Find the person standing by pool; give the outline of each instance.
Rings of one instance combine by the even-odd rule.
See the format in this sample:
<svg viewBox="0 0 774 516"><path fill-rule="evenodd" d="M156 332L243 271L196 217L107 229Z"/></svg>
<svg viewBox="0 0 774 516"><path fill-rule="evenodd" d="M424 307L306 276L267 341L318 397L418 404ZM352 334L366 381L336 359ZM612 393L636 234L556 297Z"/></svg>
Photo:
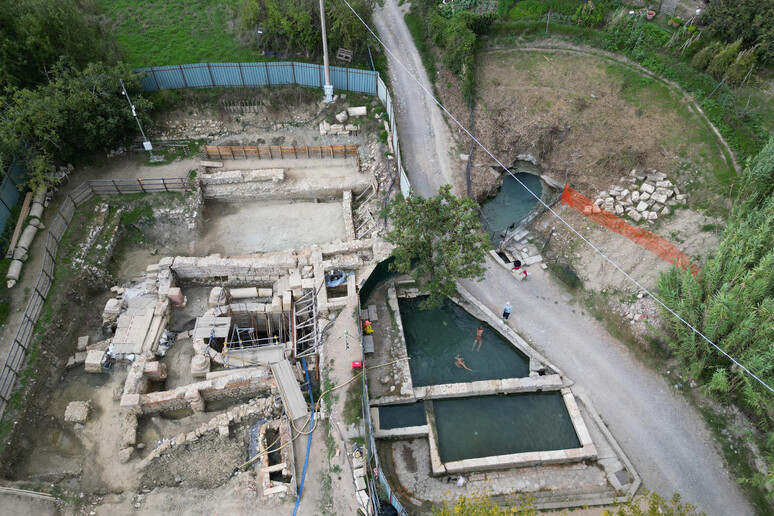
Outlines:
<svg viewBox="0 0 774 516"><path fill-rule="evenodd" d="M512 311L512 305L508 302L506 302L506 303L503 310L503 319L507 321Z"/></svg>
<svg viewBox="0 0 774 516"><path fill-rule="evenodd" d="M482 337L484 329L483 324L480 324L477 330L476 329L476 334L474 342L473 347L472 349L476 349L476 345L478 344L478 351L480 351L482 342Z"/></svg>

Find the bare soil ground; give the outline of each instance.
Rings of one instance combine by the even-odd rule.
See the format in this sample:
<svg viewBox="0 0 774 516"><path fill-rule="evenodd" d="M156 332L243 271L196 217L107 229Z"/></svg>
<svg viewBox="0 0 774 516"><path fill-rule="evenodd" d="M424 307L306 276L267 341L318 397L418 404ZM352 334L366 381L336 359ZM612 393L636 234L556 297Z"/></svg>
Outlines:
<svg viewBox="0 0 774 516"><path fill-rule="evenodd" d="M477 80L476 128L480 139L504 164L511 165L519 154L528 153L539 159L544 170L558 180L572 185L583 194L591 196L615 183L635 167L655 169L666 174L680 187L690 187L704 202L717 201L718 188L716 178L725 178L730 173L709 130L679 97L665 86L618 63L597 56L570 50L518 49L481 52ZM490 179L484 170L474 168L474 193L486 192ZM483 153L477 153L486 164L493 161Z"/></svg>
<svg viewBox="0 0 774 516"><path fill-rule="evenodd" d="M46 337L35 374L42 379L29 401L27 415L18 414L18 427L3 464L6 477L24 479L30 488L48 488L51 482L70 493L87 493L63 509L67 513L144 513L209 514L232 510L253 514L291 514L293 501L264 500L254 482L240 475L226 484L229 471L247 454L242 433L224 445L206 440L188 455L150 465L142 473L132 464L119 464L117 454L121 431L117 419L120 409L115 397L125 376L117 372L105 384L91 385L86 374L63 375L64 362L74 351L77 336L92 332L99 337L100 313L106 299L104 285L88 286L74 275L60 285L61 296L50 300L57 308L53 317L54 328ZM309 203L239 207L235 210L216 210L207 215L215 225L195 242L174 240L169 227L143 233L144 241L125 244L110 270L123 281L143 271L148 264L158 262L159 255L201 251L231 254L276 248L306 247L311 242L330 241L344 237L340 202L328 205ZM375 173L384 183L387 162L382 155L374 134L376 119L363 119L361 137L320 136L316 124L346 108L346 101L331 106L311 123L299 126L281 125L266 128L241 125L247 120L259 125L270 119L300 122L314 117L320 110L316 99L294 111L284 107L279 96L278 105L253 116L226 115L221 109L181 107L162 116L154 130L156 137L201 139L218 144L308 145L358 143L364 173ZM326 450L327 434L321 428L315 435L305 491L309 506L306 514L346 514L355 512L354 482L343 463L331 473ZM78 168L57 198L87 179L113 179L133 177L184 177L198 166L199 156L186 157L164 165L148 166L144 153L111 158L95 156L91 165ZM67 401L91 399L95 407L93 418L82 430L66 427L61 421ZM151 448L157 438L173 436L176 421L158 418L142 422L138 435L142 443ZM17 291L20 308L40 269L44 238L38 238ZM188 368L187 354L172 351L167 363ZM297 440L298 476L302 470L306 438ZM353 96L351 105L374 105L371 97ZM11 338L19 322L10 318L3 332ZM350 374L347 360L341 359L342 378ZM55 201L46 213L48 224L59 204ZM268 220L281 211L287 215L280 222ZM77 226L75 241L87 231ZM206 421L217 415L216 411L201 415ZM191 120L184 126L174 125L187 116ZM346 352L359 356L360 351L354 347ZM337 420L341 420L341 406L337 407ZM341 478L351 486L343 490ZM338 446L351 449L349 441ZM221 121L229 126L210 126ZM347 399L343 390L340 405ZM319 227L309 224L317 218ZM345 338L338 345L344 348Z"/></svg>

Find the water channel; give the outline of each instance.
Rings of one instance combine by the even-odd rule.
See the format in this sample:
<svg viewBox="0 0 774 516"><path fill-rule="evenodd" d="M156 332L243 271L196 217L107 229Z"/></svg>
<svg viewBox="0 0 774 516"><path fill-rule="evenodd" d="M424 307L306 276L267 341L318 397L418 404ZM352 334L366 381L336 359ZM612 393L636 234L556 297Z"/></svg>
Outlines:
<svg viewBox="0 0 774 516"><path fill-rule="evenodd" d="M535 197L513 177L506 174L503 179L503 183L496 196L485 201L481 207L483 223L493 244L496 248L502 240L502 232L512 226L515 227L530 213L537 203ZM542 193L542 185L539 176L525 172L519 172L530 168L538 168L528 163L518 165L513 171L518 179L531 191L540 197Z"/></svg>

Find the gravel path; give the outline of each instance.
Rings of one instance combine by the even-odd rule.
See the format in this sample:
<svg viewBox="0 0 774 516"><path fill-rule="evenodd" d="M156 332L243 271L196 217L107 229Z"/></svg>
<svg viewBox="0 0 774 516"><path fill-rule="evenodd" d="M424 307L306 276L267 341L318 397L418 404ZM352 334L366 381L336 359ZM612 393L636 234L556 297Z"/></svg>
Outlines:
<svg viewBox="0 0 774 516"><path fill-rule="evenodd" d="M488 257L486 276L484 282L462 281L463 286L495 312L500 313L506 300L514 305L514 312L508 323L536 348L561 369L577 386L586 390L603 419L642 477L644 486L668 498L674 492L680 493L684 500L694 504L709 515L754 514L742 491L728 472L714 439L700 414L659 374L651 370L636 359L626 346L612 336L577 304L571 304L571 296L553 282L545 271L537 267L530 267L531 277L526 281L518 282L502 267Z"/></svg>
<svg viewBox="0 0 774 516"><path fill-rule="evenodd" d="M426 197L435 195L441 186L454 183L449 144L452 140L439 108L400 65L388 54L392 96L395 107L403 163L414 193ZM383 7L374 9L373 20L382 41L422 84L428 91L432 91L423 65L404 20L404 15L409 7L408 3L398 7L397 0L385 0Z"/></svg>

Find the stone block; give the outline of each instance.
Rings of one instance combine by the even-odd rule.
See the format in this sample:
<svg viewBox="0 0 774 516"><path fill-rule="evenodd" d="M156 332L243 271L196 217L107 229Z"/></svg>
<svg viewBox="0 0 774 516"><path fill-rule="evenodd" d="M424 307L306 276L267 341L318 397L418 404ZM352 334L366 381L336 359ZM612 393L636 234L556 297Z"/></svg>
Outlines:
<svg viewBox="0 0 774 516"><path fill-rule="evenodd" d="M651 196L650 194L646 193L642 193L640 196L640 201L646 201L650 200Z"/></svg>
<svg viewBox="0 0 774 516"><path fill-rule="evenodd" d="M670 214L671 212L669 206L664 206L660 213L661 216L666 216Z"/></svg>
<svg viewBox="0 0 774 516"><path fill-rule="evenodd" d="M103 311L103 314L112 315L116 315L120 312L122 304L120 300L114 298L110 298L107 302Z"/></svg>
<svg viewBox="0 0 774 516"><path fill-rule="evenodd" d="M288 494L288 486L284 485L277 485L279 486L272 487L263 491L264 496L268 497L270 496Z"/></svg>
<svg viewBox="0 0 774 516"><path fill-rule="evenodd" d="M139 407L140 403L141 396L138 392L133 394L124 394L121 398L120 404L121 408L126 409L130 409Z"/></svg>
<svg viewBox="0 0 774 516"><path fill-rule="evenodd" d="M90 402L86 401L73 401L68 404L65 411L64 418L66 422L80 423L82 424L87 421L91 408Z"/></svg>
<svg viewBox="0 0 774 516"><path fill-rule="evenodd" d="M623 206L619 204L615 206L615 213L619 216L623 215L624 214L624 210Z"/></svg>
<svg viewBox="0 0 774 516"><path fill-rule="evenodd" d="M223 305L227 304L227 294L226 296L223 287L214 287L211 291L208 300L208 308L216 308L219 304Z"/></svg>
<svg viewBox="0 0 774 516"><path fill-rule="evenodd" d="M346 110L335 115L335 119L336 118L338 122L343 123L347 121L349 117L349 116Z"/></svg>
<svg viewBox="0 0 774 516"><path fill-rule="evenodd" d="M180 288L178 287L170 287L167 291L167 297L171 303L175 306L183 306L185 302L185 299Z"/></svg>
<svg viewBox="0 0 774 516"><path fill-rule="evenodd" d="M119 450L118 456L120 464L121 463L125 463L129 461L134 451L134 447L130 447Z"/></svg>
<svg viewBox="0 0 774 516"><path fill-rule="evenodd" d="M639 202L636 208L635 208L637 212L643 212L648 208L648 204L646 202L642 201L640 202Z"/></svg>
<svg viewBox="0 0 774 516"><path fill-rule="evenodd" d="M89 337L88 335L86 336L82 336L78 338L77 345L77 351L79 352L86 351L86 349L89 343Z"/></svg>
<svg viewBox="0 0 774 516"><path fill-rule="evenodd" d="M366 488L366 483L363 477L359 477L355 478L355 484L356 488L358 491L367 489Z"/></svg>
<svg viewBox="0 0 774 516"><path fill-rule="evenodd" d="M654 202L663 204L666 203L667 199L668 199L667 195L663 194L653 194L652 198Z"/></svg>
<svg viewBox="0 0 774 516"><path fill-rule="evenodd" d="M87 354L85 361L85 371L91 373L102 373L102 364L105 357L106 353L105 351L95 350L89 350Z"/></svg>
<svg viewBox="0 0 774 516"><path fill-rule="evenodd" d="M532 256L528 258L524 261L524 265L526 266L541 262L542 261L542 257L539 253L538 255Z"/></svg>
<svg viewBox="0 0 774 516"><path fill-rule="evenodd" d="M640 192L651 194L655 191L655 186L649 183L646 182L642 184L640 188Z"/></svg>
<svg viewBox="0 0 774 516"><path fill-rule="evenodd" d="M631 195L631 199L632 203L636 203L639 202L640 198L640 192L635 190L636 191L633 191Z"/></svg>
<svg viewBox="0 0 774 516"><path fill-rule="evenodd" d="M657 213L654 211L650 211L648 214L647 219L650 220L656 220L658 217Z"/></svg>
<svg viewBox="0 0 774 516"><path fill-rule="evenodd" d="M166 379L167 375L167 365L158 361L151 361L145 363L143 369L144 374L150 379L154 381L160 381Z"/></svg>
<svg viewBox="0 0 774 516"><path fill-rule="evenodd" d="M355 107L351 107L347 108L347 112L350 117L363 116L367 115L367 106L359 106Z"/></svg>
<svg viewBox="0 0 774 516"><path fill-rule="evenodd" d="M219 437L222 439L227 439L229 436L229 426L227 425L222 425L218 426Z"/></svg>
<svg viewBox="0 0 774 516"><path fill-rule="evenodd" d="M239 299L254 298L259 297L258 289L254 287L247 288L232 288L230 291L230 295L232 299Z"/></svg>
<svg viewBox="0 0 774 516"><path fill-rule="evenodd" d="M642 219L642 217L639 212L633 209L630 209L627 213L627 215L635 221L638 222Z"/></svg>

